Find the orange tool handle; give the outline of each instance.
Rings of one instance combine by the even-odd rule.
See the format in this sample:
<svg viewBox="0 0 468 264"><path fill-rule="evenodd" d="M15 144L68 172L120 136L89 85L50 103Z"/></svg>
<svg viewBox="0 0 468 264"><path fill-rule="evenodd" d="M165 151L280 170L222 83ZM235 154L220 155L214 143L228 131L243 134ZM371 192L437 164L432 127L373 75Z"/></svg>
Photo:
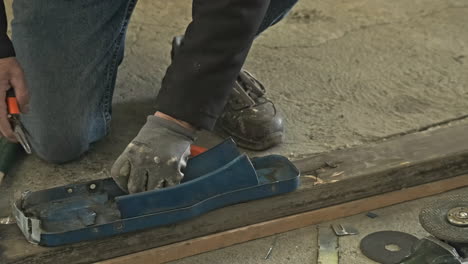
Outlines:
<svg viewBox="0 0 468 264"><path fill-rule="evenodd" d="M15 94L14 90L11 87L7 92L7 96L6 101L7 105L8 113L14 115L18 115L20 114L20 110Z"/></svg>
<svg viewBox="0 0 468 264"><path fill-rule="evenodd" d="M194 157L199 155L207 151L209 149L195 145L191 145L191 157Z"/></svg>

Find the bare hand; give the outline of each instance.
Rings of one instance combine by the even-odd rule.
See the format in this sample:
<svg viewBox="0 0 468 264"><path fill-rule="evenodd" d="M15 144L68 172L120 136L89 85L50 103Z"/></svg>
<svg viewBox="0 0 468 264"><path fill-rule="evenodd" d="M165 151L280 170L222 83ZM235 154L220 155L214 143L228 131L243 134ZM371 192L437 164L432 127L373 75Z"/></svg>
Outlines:
<svg viewBox="0 0 468 264"><path fill-rule="evenodd" d="M9 57L7 58L1 58L0 61L0 132L4 137L13 142L17 142L13 131L10 123L8 119L8 114L6 100L6 94L9 89L14 89L18 103L19 103L21 113L26 113L28 110L29 95L24 76L24 72L15 57Z"/></svg>

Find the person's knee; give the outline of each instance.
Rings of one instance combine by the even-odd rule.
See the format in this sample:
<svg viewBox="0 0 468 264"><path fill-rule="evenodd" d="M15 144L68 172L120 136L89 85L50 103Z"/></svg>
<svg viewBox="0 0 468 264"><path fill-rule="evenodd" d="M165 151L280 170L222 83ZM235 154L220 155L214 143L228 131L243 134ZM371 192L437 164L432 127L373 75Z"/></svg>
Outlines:
<svg viewBox="0 0 468 264"><path fill-rule="evenodd" d="M40 158L48 162L56 164L61 164L73 161L81 157L89 148L89 144L76 136L74 137L63 138L62 136L57 137L37 138L33 144L33 150L36 155Z"/></svg>
<svg viewBox="0 0 468 264"><path fill-rule="evenodd" d="M39 109L33 113L22 116L22 120L28 135L28 139L34 153L44 160L48 162L59 164L69 162L75 160L85 153L89 148L90 143L88 130L89 126L88 122L84 122L75 116L71 116L67 119L67 114L59 115L47 114Z"/></svg>

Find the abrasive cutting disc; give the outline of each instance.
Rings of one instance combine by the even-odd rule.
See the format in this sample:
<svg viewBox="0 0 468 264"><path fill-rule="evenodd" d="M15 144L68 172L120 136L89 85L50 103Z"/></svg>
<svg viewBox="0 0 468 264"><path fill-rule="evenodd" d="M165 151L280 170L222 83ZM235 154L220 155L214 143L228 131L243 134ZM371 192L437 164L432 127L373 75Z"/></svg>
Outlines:
<svg viewBox="0 0 468 264"><path fill-rule="evenodd" d="M468 193L465 195L455 195L449 196L429 205L420 212L419 219L421 224L426 231L439 239L450 242L461 243L468 243Z"/></svg>
<svg viewBox="0 0 468 264"><path fill-rule="evenodd" d="M387 264L395 264L400 263L403 259L411 254L411 251L415 243L419 241L417 237L406 233L394 231L382 231L374 233L368 235L361 240L360 247L361 251L366 257L380 263ZM393 246L393 248L389 246Z"/></svg>

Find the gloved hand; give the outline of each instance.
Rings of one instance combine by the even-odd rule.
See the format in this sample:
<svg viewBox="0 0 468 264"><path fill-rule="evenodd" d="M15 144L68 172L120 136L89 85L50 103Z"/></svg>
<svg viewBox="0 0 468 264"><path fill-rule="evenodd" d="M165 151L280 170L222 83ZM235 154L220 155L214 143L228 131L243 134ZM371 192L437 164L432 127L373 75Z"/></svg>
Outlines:
<svg viewBox="0 0 468 264"><path fill-rule="evenodd" d="M183 170L186 166L187 161L190 154L190 147L196 136L196 131L184 127L173 121L168 120L155 116L148 116L147 121L137 136L127 147L114 164L111 170L111 176L122 189L130 193L136 193L179 184L183 177Z"/></svg>

